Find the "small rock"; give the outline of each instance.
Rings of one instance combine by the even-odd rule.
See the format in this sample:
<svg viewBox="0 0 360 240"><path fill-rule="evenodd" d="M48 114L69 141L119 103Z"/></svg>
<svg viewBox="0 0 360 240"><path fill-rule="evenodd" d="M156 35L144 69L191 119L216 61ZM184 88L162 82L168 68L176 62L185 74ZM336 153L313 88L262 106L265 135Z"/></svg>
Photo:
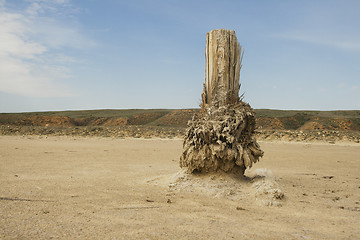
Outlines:
<svg viewBox="0 0 360 240"><path fill-rule="evenodd" d="M330 179L334 178L334 176L323 176L324 179Z"/></svg>
<svg viewBox="0 0 360 240"><path fill-rule="evenodd" d="M247 210L243 208L238 206L237 208L236 206L236 210Z"/></svg>
<svg viewBox="0 0 360 240"><path fill-rule="evenodd" d="M336 201L340 200L340 197L336 197L331 200Z"/></svg>

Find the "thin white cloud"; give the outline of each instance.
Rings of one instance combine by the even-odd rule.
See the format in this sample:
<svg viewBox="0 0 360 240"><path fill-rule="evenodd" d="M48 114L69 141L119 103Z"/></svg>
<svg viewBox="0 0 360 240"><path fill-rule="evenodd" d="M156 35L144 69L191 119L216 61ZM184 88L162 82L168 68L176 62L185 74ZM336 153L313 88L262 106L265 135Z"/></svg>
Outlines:
<svg viewBox="0 0 360 240"><path fill-rule="evenodd" d="M4 56L15 57L26 59L31 59L38 55L43 53L46 51L46 47L27 38L27 36L29 33L27 26L28 21L21 14L1 13L0 18L0 43L1 41L0 50L0 56Z"/></svg>
<svg viewBox="0 0 360 240"><path fill-rule="evenodd" d="M70 0L24 0L30 4L25 11L29 14L32 15L36 15L41 14L47 12L51 12L52 14L56 13L61 14L61 8L68 8L72 7L70 3L72 1Z"/></svg>
<svg viewBox="0 0 360 240"><path fill-rule="evenodd" d="M41 66L13 58L0 58L0 86L1 84L0 90L6 93L17 94L25 96L36 97L65 97L73 95L70 89L66 85L62 84L57 81L52 80L56 74L64 74L61 72L67 69L55 68L51 68L53 67L44 65L41 69L37 69Z"/></svg>
<svg viewBox="0 0 360 240"><path fill-rule="evenodd" d="M47 11L56 12L58 7L65 7L69 4L69 0L59 0L55 1L43 0L39 0L29 1L29 7L20 12L15 12L6 8L6 1L0 1L0 92L35 97L63 97L75 95L67 84L62 83L64 79L71 77L71 71L68 65L77 61L76 59L65 54L59 54L59 49L64 48L84 48L94 46L94 43L81 34L78 28L71 26L65 26L58 22L54 17L48 16Z"/></svg>
<svg viewBox="0 0 360 240"><path fill-rule="evenodd" d="M353 36L349 37L330 36L322 35L322 36L314 34L304 33L286 33L284 34L276 34L270 35L270 37L289 40L293 40L295 41L308 43L320 45L332 47L348 51L360 51L360 37Z"/></svg>
<svg viewBox="0 0 360 240"><path fill-rule="evenodd" d="M39 18L36 22L36 28L33 33L36 37L37 41L38 41L47 46L53 48L69 47L74 48L83 49L96 46L95 42L89 39L80 32L79 29L71 28L57 24L52 19L48 18Z"/></svg>

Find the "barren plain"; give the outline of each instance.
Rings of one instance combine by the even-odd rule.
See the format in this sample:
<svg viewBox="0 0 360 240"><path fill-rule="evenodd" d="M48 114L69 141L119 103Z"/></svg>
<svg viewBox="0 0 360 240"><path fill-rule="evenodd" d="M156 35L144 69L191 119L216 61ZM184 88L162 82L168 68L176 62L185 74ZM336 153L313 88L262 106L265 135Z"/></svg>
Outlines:
<svg viewBox="0 0 360 240"><path fill-rule="evenodd" d="M0 143L0 239L7 239L360 239L360 147L358 143L346 142L333 144L311 142L305 143L291 142L259 141L265 156L252 168L246 171L246 178L236 178L219 174L204 176L187 176L179 167L179 157L182 151L182 142L181 138L165 139L83 137L79 136L44 136L28 135L7 136L1 135Z"/></svg>

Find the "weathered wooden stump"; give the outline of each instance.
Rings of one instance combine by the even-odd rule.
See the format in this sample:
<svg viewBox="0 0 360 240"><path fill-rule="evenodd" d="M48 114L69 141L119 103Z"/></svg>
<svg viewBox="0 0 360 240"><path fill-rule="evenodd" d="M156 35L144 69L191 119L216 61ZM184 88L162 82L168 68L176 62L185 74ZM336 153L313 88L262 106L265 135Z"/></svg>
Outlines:
<svg viewBox="0 0 360 240"><path fill-rule="evenodd" d="M188 128L184 140L183 149L183 153L180 158L180 167L187 168L189 172L212 172L221 171L239 174L243 174L246 168L249 168L263 156L263 152L254 137L255 123L254 111L249 104L245 103L239 95L240 83L239 85L240 72L243 53L240 45L233 30L218 29L208 32L206 38L205 63L205 81L202 96L202 111L198 114L188 123Z"/></svg>

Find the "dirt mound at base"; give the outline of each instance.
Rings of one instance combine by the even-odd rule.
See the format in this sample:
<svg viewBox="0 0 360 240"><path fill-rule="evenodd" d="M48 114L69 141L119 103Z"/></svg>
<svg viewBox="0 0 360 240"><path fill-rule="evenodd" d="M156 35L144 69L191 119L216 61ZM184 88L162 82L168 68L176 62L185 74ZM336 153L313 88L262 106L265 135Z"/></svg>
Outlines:
<svg viewBox="0 0 360 240"><path fill-rule="evenodd" d="M226 173L219 172L206 174L189 174L184 170L182 170L170 177L169 176L161 177L147 181L147 183L158 185L161 184L168 185L169 194L175 195L180 192L184 191L189 193L200 194L204 194L212 198L223 198L235 201L242 201L246 204L253 204L253 203L264 206L277 206L279 207L283 205L285 197L276 180L271 171L267 169L251 169L246 172L245 176L238 176Z"/></svg>

